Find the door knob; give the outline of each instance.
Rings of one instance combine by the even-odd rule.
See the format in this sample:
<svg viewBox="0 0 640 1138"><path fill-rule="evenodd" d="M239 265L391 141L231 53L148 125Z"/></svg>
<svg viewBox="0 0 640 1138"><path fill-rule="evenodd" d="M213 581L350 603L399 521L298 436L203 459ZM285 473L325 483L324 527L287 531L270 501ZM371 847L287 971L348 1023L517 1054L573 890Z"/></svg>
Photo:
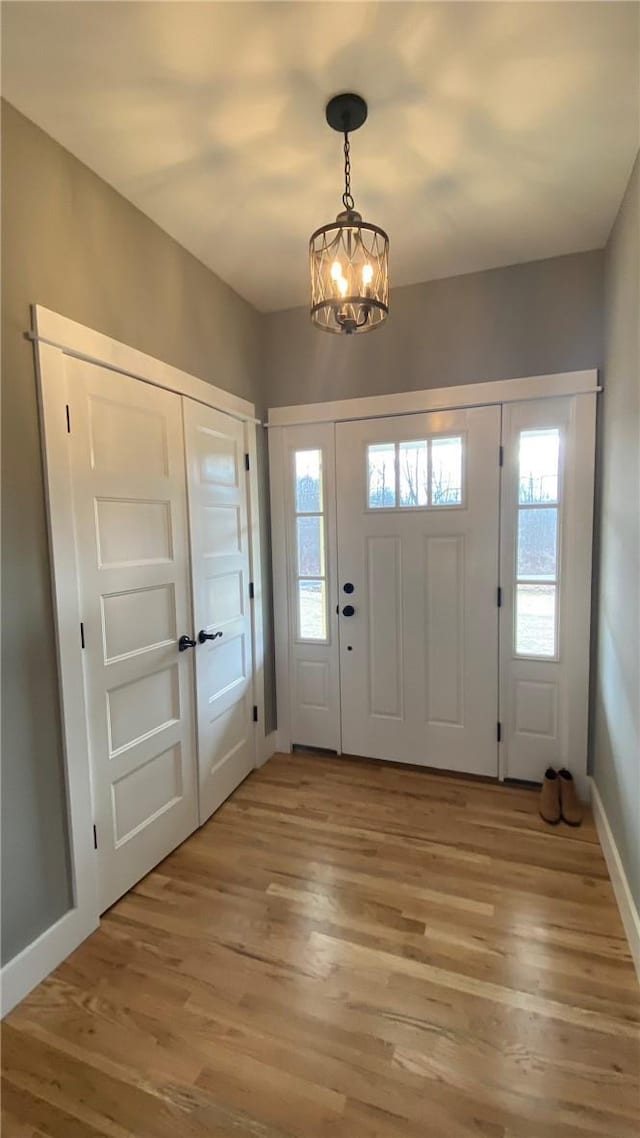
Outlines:
<svg viewBox="0 0 640 1138"><path fill-rule="evenodd" d="M214 633L207 633L203 628L198 635L198 640L200 644L202 644L209 640L213 641L218 638L223 636L223 631L217 631Z"/></svg>
<svg viewBox="0 0 640 1138"><path fill-rule="evenodd" d="M355 587L352 582L347 582L343 585L343 589L345 593L350 594L354 593Z"/></svg>
<svg viewBox="0 0 640 1138"><path fill-rule="evenodd" d="M188 635L183 635L179 638L178 645L179 651L182 652L196 645L196 641L187 636Z"/></svg>
<svg viewBox="0 0 640 1138"><path fill-rule="evenodd" d="M354 606L349 604L350 605L345 605L342 611L342 615L346 617L351 617L355 614L355 610Z"/></svg>

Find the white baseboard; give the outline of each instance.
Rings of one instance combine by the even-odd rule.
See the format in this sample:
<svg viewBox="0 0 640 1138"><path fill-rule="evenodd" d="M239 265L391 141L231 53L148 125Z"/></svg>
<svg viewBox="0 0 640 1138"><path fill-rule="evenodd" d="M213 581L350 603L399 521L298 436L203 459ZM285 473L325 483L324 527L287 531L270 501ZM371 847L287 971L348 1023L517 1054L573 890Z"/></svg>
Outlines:
<svg viewBox="0 0 640 1138"><path fill-rule="evenodd" d="M633 899L622 861L596 784L592 778L591 783L591 800L595 823L616 899L639 981L640 981L640 915Z"/></svg>
<svg viewBox="0 0 640 1138"><path fill-rule="evenodd" d="M278 734L276 730L263 737L262 749L262 753L257 767L261 767L278 751Z"/></svg>
<svg viewBox="0 0 640 1138"><path fill-rule="evenodd" d="M98 927L99 921L97 916L88 915L75 908L68 912L5 965L0 972L0 1010L3 1018L65 959Z"/></svg>

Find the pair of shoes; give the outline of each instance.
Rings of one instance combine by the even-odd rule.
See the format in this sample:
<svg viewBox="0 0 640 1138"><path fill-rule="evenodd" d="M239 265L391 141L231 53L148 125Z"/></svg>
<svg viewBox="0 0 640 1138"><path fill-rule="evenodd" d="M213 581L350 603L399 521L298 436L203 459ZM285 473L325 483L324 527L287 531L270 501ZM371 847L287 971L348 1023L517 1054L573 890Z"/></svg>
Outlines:
<svg viewBox="0 0 640 1138"><path fill-rule="evenodd" d="M556 824L563 820L571 826L580 826L583 815L582 807L577 795L573 778L569 770L563 769L557 772L551 767L546 770L541 790L539 812L544 821L551 824Z"/></svg>

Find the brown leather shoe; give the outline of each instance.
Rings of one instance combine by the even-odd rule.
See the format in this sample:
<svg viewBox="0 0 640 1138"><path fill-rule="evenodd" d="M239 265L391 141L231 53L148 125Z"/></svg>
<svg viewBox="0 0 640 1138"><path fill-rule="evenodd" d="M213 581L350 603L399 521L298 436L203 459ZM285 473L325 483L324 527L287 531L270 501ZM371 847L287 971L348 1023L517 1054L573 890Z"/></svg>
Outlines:
<svg viewBox="0 0 640 1138"><path fill-rule="evenodd" d="M551 767L546 770L540 794L539 812L544 821L550 824L557 824L561 819L560 788L560 781L555 770Z"/></svg>
<svg viewBox="0 0 640 1138"><path fill-rule="evenodd" d="M558 772L558 779L560 790L560 800L561 814L564 821L571 826L579 826L583 818L583 808L578 798L573 777L568 769L563 769Z"/></svg>

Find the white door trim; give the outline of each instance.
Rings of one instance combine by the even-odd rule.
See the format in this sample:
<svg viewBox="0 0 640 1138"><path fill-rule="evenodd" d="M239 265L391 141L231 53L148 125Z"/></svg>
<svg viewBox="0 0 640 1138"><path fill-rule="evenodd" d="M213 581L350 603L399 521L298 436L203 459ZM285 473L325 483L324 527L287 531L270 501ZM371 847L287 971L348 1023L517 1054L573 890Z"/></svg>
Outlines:
<svg viewBox="0 0 640 1138"><path fill-rule="evenodd" d="M494 381L485 381L464 385L358 398L322 403L269 408L267 427L276 427L325 422L336 422L353 419L381 417L439 410L449 410L556 396L565 396L600 391L597 369Z"/></svg>
<svg viewBox="0 0 640 1138"><path fill-rule="evenodd" d="M255 591L253 610L255 702L260 710L255 742L256 768L272 752L273 740L264 733L264 652L262 630L262 594L256 453L258 422L254 404L36 304L32 308L32 331L26 334L34 341L38 397L39 401L59 679L73 899L73 907L1 969L1 1011L3 1017L99 926L96 863L93 847L93 814L88 757L87 721L80 640L80 598L73 516L71 509L71 470L66 413L68 400L64 356L71 355L185 396L245 421L245 436L250 457L249 501L252 556L251 565Z"/></svg>
<svg viewBox="0 0 640 1138"><path fill-rule="evenodd" d="M63 352L155 385L188 397L243 420L256 421L254 404L179 369L39 305L32 305L32 329L26 335L37 344L44 343L57 348Z"/></svg>

